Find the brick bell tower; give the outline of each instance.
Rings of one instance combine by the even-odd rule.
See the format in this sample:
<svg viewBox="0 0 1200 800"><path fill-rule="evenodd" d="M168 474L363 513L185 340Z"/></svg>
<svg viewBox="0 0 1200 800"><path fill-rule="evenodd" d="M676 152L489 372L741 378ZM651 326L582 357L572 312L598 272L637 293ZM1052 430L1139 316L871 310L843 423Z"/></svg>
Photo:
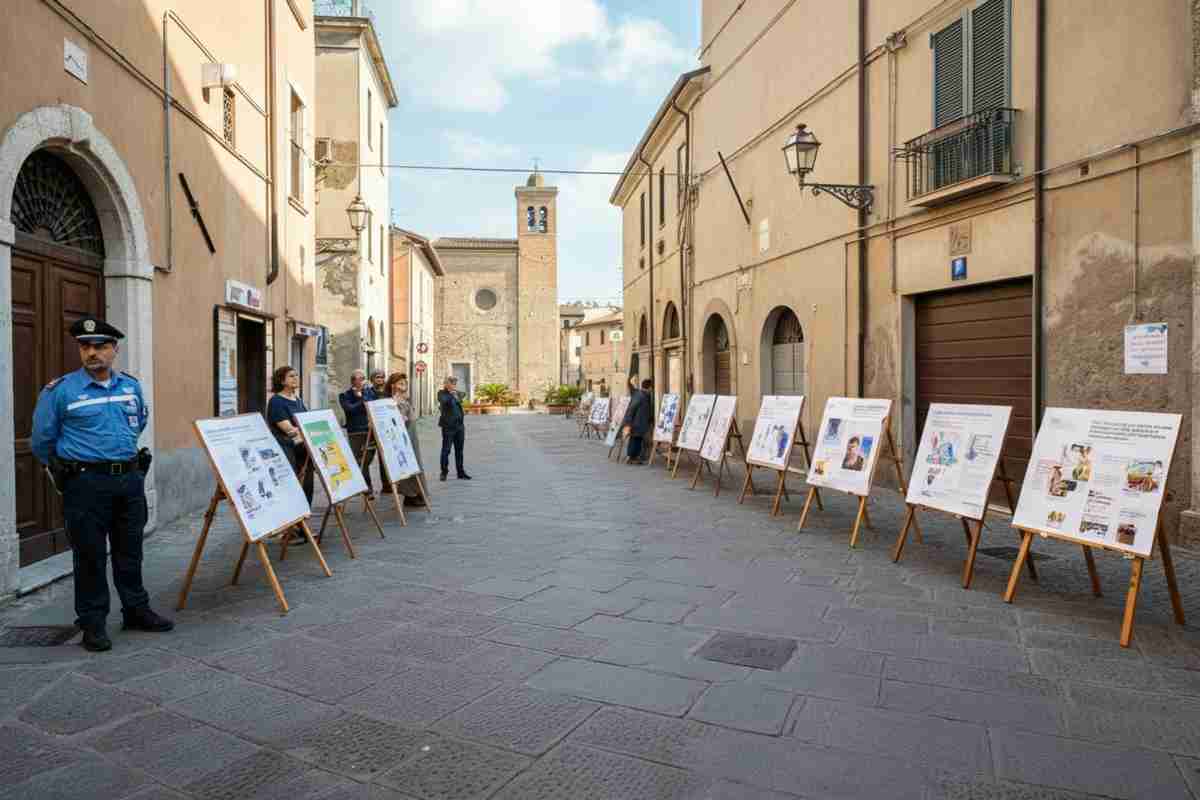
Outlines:
<svg viewBox="0 0 1200 800"><path fill-rule="evenodd" d="M559 383L559 352L557 281L557 188L545 185L544 176L535 171L525 183L515 189L518 236L516 348L518 369L515 389L527 402L530 398L541 402L547 389Z"/></svg>

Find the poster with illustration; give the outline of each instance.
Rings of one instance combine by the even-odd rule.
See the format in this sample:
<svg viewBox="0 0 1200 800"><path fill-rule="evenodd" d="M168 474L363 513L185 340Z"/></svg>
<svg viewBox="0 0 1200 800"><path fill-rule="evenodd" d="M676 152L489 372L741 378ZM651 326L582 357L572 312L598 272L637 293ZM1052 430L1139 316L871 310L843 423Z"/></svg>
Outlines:
<svg viewBox="0 0 1200 800"><path fill-rule="evenodd" d="M908 503L929 507L976 520L982 518L1003 445L1012 409L1007 406L1000 406L934 403L930 405L921 436L906 499Z"/></svg>
<svg viewBox="0 0 1200 800"><path fill-rule="evenodd" d="M653 442L673 443L674 433L679 406L679 394L667 393L662 396L660 409L657 422L653 434Z"/></svg>
<svg viewBox="0 0 1200 800"><path fill-rule="evenodd" d="M630 396L625 396L618 399L613 407L612 422L606 434L606 442L607 446L611 447L615 445L617 437L621 431L621 425L631 400Z"/></svg>
<svg viewBox="0 0 1200 800"><path fill-rule="evenodd" d="M716 395L694 395L690 400L676 444L680 450L694 451L700 450L713 412Z"/></svg>
<svg viewBox="0 0 1200 800"><path fill-rule="evenodd" d="M1150 556L1167 476L1178 437L1182 417L1177 414L1048 408L1038 432L1013 521L1014 526L1084 543L1102 545L1144 556Z"/></svg>
<svg viewBox="0 0 1200 800"><path fill-rule="evenodd" d="M747 463L783 471L789 464L793 441L805 400L805 396L776 396L764 395L747 454Z"/></svg>
<svg viewBox="0 0 1200 800"><path fill-rule="evenodd" d="M317 472L332 502L338 503L366 491L367 485L359 466L355 461L347 436L339 424L331 408L298 413L294 417L303 434L311 462L317 466Z"/></svg>
<svg viewBox="0 0 1200 800"><path fill-rule="evenodd" d="M416 474L421 471L405 426L405 419L393 399L370 400L366 405L369 420L390 481L396 482Z"/></svg>
<svg viewBox="0 0 1200 800"><path fill-rule="evenodd" d="M592 425L596 427L601 427L607 425L609 420L610 398L596 398L592 403L589 420Z"/></svg>
<svg viewBox="0 0 1200 800"><path fill-rule="evenodd" d="M246 534L251 541L257 541L272 533L310 516L311 511L300 483L282 449L268 428L262 414L245 414L234 416L195 421L195 429L226 491Z"/></svg>
<svg viewBox="0 0 1200 800"><path fill-rule="evenodd" d="M831 397L826 404L814 449L813 462L807 474L807 483L817 487L826 487L861 496L869 494L879 450L883 443L883 423L890 410L890 400L882 399Z"/></svg>
<svg viewBox="0 0 1200 800"><path fill-rule="evenodd" d="M736 412L737 396L717 396L700 451L702 457L711 462L719 462L723 458L726 443Z"/></svg>

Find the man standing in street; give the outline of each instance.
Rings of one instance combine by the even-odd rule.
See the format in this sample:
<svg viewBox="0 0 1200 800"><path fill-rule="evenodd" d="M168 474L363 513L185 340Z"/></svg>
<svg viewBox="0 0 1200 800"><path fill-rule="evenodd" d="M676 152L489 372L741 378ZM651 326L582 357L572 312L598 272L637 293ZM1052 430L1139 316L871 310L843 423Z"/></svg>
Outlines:
<svg viewBox="0 0 1200 800"><path fill-rule="evenodd" d="M634 464L644 463L645 459L643 455L644 441L650 434L654 422L653 407L653 382L647 379L641 382L641 390L635 392L622 422L627 443L627 463Z"/></svg>
<svg viewBox="0 0 1200 800"><path fill-rule="evenodd" d="M339 403L345 416L347 432L355 461L360 464L368 487L368 496L373 497L374 493L370 472L370 466L375 454L374 448L366 448L369 437L369 423L367 414L366 403L378 398L374 388L366 385L366 373L357 369L352 372L350 388L339 395ZM363 454L366 450L365 461Z"/></svg>
<svg viewBox="0 0 1200 800"><path fill-rule="evenodd" d="M456 390L457 378L452 375L446 377L443 388L438 393L437 398L440 410L439 425L442 431L442 444L440 460L440 480L445 481L447 477L451 446L454 450L457 474L458 479L470 480L471 476L465 472L463 462L463 452L465 440L465 427L464 414L460 393Z"/></svg>
<svg viewBox="0 0 1200 800"><path fill-rule="evenodd" d="M65 530L73 550L75 622L83 631L82 645L92 652L112 649L106 626L110 605L107 575L108 550L111 546L113 580L122 604L123 629L156 632L172 631L175 623L152 612L142 578L143 534L148 515L143 483L152 458L149 449L138 450L138 440L150 417L139 382L133 376L112 369L123 333L102 320L91 316L79 320L68 330L78 343L82 368L48 383L39 396L33 420L32 449L39 461L48 466L63 500Z"/></svg>

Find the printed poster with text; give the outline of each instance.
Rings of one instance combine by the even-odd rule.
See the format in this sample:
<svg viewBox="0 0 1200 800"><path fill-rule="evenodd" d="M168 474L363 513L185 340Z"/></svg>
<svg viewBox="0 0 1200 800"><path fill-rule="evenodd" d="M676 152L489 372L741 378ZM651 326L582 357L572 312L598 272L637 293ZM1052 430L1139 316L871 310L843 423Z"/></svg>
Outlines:
<svg viewBox="0 0 1200 800"><path fill-rule="evenodd" d="M713 411L716 395L693 395L689 403L676 444L680 450L697 451L701 448Z"/></svg>
<svg viewBox="0 0 1200 800"><path fill-rule="evenodd" d="M1175 414L1048 408L1036 439L1012 525L1090 544L1099 544L1144 556L1150 556L1167 476L1179 431L1182 416Z"/></svg>
<svg viewBox="0 0 1200 800"><path fill-rule="evenodd" d="M653 441L671 444L674 439L675 422L677 418L679 406L679 394L667 393L662 396L660 411L653 435Z"/></svg>
<svg viewBox="0 0 1200 800"><path fill-rule="evenodd" d="M906 499L908 503L932 508L978 520L982 518L1004 441L1012 409L1007 406L967 405L934 403L930 405L922 433Z"/></svg>
<svg viewBox="0 0 1200 800"><path fill-rule="evenodd" d="M618 399L612 417L612 423L606 435L606 442L607 446L611 447L615 445L617 437L621 431L621 425L631 400L629 396L625 396Z"/></svg>
<svg viewBox="0 0 1200 800"><path fill-rule="evenodd" d="M405 419L393 399L380 399L366 403L369 420L375 435L376 442L390 481L396 482L416 474L421 470L407 432Z"/></svg>
<svg viewBox="0 0 1200 800"><path fill-rule="evenodd" d="M883 422L890 412L890 400L857 398L831 397L827 401L814 450L813 463L807 474L807 481L811 486L826 487L861 496L869 495L875 465L880 449L883 445Z"/></svg>
<svg viewBox="0 0 1200 800"><path fill-rule="evenodd" d="M788 465L796 431L805 400L805 396L776 396L764 395L747 455L747 462L783 471Z"/></svg>
<svg viewBox="0 0 1200 800"><path fill-rule="evenodd" d="M337 420L331 408L299 413L294 416L304 436L310 459L316 464L324 486L334 503L339 503L351 497L367 491L367 485L358 464L356 463L347 437Z"/></svg>
<svg viewBox="0 0 1200 800"><path fill-rule="evenodd" d="M198 420L194 423L197 432L214 465L248 537L253 541L257 541L278 530L309 516L311 511L300 483L283 451L260 414L246 414L238 416Z"/></svg>
<svg viewBox="0 0 1200 800"><path fill-rule="evenodd" d="M700 452L702 457L711 462L718 462L723 458L726 443L736 411L737 396L717 396L708 428L704 436Z"/></svg>
<svg viewBox="0 0 1200 800"><path fill-rule="evenodd" d="M598 398L593 401L591 409L589 421L594 426L599 427L607 424L609 418L610 398Z"/></svg>

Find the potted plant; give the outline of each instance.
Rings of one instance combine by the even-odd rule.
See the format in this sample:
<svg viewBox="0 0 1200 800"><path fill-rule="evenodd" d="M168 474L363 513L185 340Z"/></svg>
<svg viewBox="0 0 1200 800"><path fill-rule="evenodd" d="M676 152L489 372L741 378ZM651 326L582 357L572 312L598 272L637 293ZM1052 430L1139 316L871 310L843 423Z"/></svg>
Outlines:
<svg viewBox="0 0 1200 800"><path fill-rule="evenodd" d="M506 399L512 394L507 385L500 383L487 383L479 386L476 391L477 406L480 413L487 414L505 413L505 403Z"/></svg>
<svg viewBox="0 0 1200 800"><path fill-rule="evenodd" d="M582 393L578 387L563 385L546 391L545 400L548 413L553 414L567 414L577 403Z"/></svg>

